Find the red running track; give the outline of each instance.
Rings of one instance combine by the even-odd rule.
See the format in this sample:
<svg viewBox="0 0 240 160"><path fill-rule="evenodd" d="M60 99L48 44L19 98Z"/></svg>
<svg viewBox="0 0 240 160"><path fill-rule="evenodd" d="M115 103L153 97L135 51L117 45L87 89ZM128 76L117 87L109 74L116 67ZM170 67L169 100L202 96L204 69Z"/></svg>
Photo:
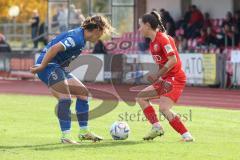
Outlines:
<svg viewBox="0 0 240 160"><path fill-rule="evenodd" d="M236 109L240 109L240 90L231 90L214 88L196 87L186 87L183 94L178 102L178 105L185 105L210 107L221 108ZM3 94L15 93L19 94L42 95L49 95L50 93L45 85L38 81L31 81L9 80L0 80L0 93ZM119 98L120 97L125 100L129 101L133 101L135 97L136 92L130 92L128 88L132 86L124 85L115 85L115 90L112 85L108 84L98 83L87 83L86 85L90 90L92 94L93 92L94 97L102 99L112 99L115 97ZM103 94L107 92L109 94Z"/></svg>

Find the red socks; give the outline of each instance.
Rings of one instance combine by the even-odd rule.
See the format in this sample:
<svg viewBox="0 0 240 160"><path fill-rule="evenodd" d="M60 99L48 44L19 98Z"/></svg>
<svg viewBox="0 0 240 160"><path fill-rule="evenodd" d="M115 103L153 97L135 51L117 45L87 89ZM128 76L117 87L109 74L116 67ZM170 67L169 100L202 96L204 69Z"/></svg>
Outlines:
<svg viewBox="0 0 240 160"><path fill-rule="evenodd" d="M150 123L153 124L159 122L159 121L155 112L154 108L150 105L151 106L149 106L143 110L144 114Z"/></svg>
<svg viewBox="0 0 240 160"><path fill-rule="evenodd" d="M170 120L169 123L175 131L176 131L180 134L182 135L183 134L187 132L188 132L188 131L178 116L175 116L173 120L172 118L171 122ZM154 108L151 105L149 106L143 110L144 114L150 123L153 124L158 123L159 121L155 112Z"/></svg>
<svg viewBox="0 0 240 160"><path fill-rule="evenodd" d="M182 135L183 134L187 132L188 132L188 131L178 116L175 116L173 120L172 118L171 122L170 120L169 123L175 131L176 131Z"/></svg>

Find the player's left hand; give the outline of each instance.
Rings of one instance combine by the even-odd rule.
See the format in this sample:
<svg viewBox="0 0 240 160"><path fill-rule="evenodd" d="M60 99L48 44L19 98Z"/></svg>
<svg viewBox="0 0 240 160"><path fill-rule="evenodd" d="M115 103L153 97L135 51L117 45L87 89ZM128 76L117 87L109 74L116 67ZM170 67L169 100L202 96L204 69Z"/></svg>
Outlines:
<svg viewBox="0 0 240 160"><path fill-rule="evenodd" d="M44 68L40 65L36 65L32 67L31 66L30 71L31 73L35 74L43 70Z"/></svg>

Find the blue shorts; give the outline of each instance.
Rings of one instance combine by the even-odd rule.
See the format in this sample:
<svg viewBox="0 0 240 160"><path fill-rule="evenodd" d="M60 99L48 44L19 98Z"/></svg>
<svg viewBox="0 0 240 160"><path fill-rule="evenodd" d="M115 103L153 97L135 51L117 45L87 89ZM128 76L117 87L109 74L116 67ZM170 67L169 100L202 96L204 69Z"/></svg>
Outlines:
<svg viewBox="0 0 240 160"><path fill-rule="evenodd" d="M50 63L52 64L48 64L48 66L42 71L38 73L37 74L40 80L45 83L48 87L50 87L55 84L62 81L73 78L73 77L70 73L63 69L60 65L55 63ZM39 65L38 63L37 65Z"/></svg>

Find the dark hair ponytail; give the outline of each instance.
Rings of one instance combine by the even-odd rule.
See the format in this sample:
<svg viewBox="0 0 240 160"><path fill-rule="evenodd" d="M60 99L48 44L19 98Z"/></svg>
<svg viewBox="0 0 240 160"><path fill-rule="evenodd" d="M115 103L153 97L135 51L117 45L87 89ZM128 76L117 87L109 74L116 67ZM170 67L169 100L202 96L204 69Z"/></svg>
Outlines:
<svg viewBox="0 0 240 160"><path fill-rule="evenodd" d="M164 25L163 25L161 17L158 12L154 11L151 12L146 14L142 16L142 21L145 25L145 23L149 23L151 27L151 28L155 30L155 29L160 28L158 29L162 32L165 32L166 31Z"/></svg>
<svg viewBox="0 0 240 160"><path fill-rule="evenodd" d="M165 32L166 30L163 24L162 19L160 15L157 11L152 11L150 14L154 16L157 20L159 26L157 27L159 28L161 32Z"/></svg>
<svg viewBox="0 0 240 160"><path fill-rule="evenodd" d="M99 29L104 31L107 35L110 35L112 33L116 33L115 30L115 28L113 28L107 18L103 16L93 16L91 17L87 17L85 21L83 22L82 27L87 30L91 31L95 29Z"/></svg>

